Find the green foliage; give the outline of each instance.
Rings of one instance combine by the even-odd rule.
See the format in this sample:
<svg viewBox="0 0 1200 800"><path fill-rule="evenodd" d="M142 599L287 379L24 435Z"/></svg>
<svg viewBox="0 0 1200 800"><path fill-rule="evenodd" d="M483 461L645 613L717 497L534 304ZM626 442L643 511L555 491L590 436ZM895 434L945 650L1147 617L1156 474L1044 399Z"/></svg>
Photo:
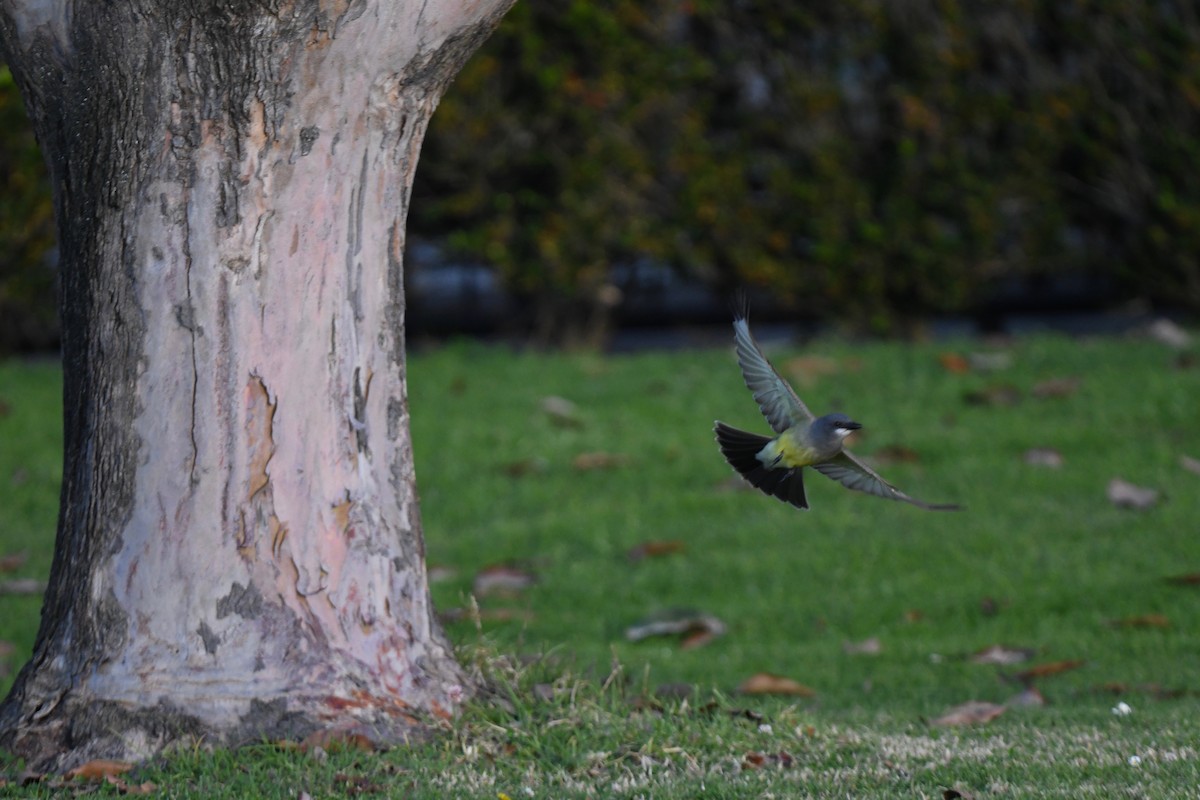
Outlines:
<svg viewBox="0 0 1200 800"><path fill-rule="evenodd" d="M968 307L995 278L1079 271L1126 286L1135 294L1200 307L1200 182L1191 179L1200 153L1200 22L1170 4L1029 2L994 5L943 0L792 4L607 0L599 3L519 3L444 100L427 142L412 212L415 230L450 235L457 248L497 265L513 286L537 298L598 299L608 264L640 254L666 261L723 289L741 282L771 285L807 312L885 326L909 315Z"/></svg>
<svg viewBox="0 0 1200 800"><path fill-rule="evenodd" d="M7 67L0 63L0 353L18 347L45 346L54 340L57 328L53 274L46 262L47 254L54 243L53 204L44 165L12 76Z"/></svg>

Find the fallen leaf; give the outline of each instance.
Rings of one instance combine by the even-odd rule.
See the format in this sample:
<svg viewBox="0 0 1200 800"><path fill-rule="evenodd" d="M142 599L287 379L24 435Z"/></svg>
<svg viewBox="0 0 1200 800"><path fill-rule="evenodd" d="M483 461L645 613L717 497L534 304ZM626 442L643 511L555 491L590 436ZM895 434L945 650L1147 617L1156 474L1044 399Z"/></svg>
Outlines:
<svg viewBox="0 0 1200 800"><path fill-rule="evenodd" d="M1160 493L1154 489L1137 486L1118 477L1112 479L1107 486L1107 496L1110 502L1119 508L1142 510L1152 507L1158 502Z"/></svg>
<svg viewBox="0 0 1200 800"><path fill-rule="evenodd" d="M1005 712L1007 706L981 701L969 701L950 709L941 716L932 721L932 725L943 726L951 726L984 724L993 720Z"/></svg>
<svg viewBox="0 0 1200 800"><path fill-rule="evenodd" d="M1192 337L1180 326L1167 318L1159 318L1146 327L1146 333L1155 340L1174 348L1179 349L1187 347L1190 343Z"/></svg>
<svg viewBox="0 0 1200 800"><path fill-rule="evenodd" d="M1017 694L1009 698L1005 704L1008 708L1028 708L1045 706L1047 702L1045 698L1037 688L1033 686L1028 686Z"/></svg>
<svg viewBox="0 0 1200 800"><path fill-rule="evenodd" d="M1010 647L998 644L994 644L974 653L969 659L972 663L983 664L1002 665L1006 666L1024 662L1036 655L1036 649Z"/></svg>
<svg viewBox="0 0 1200 800"><path fill-rule="evenodd" d="M718 634L710 627L692 629L685 633L680 640L680 650L690 650L705 646L715 639Z"/></svg>
<svg viewBox="0 0 1200 800"><path fill-rule="evenodd" d="M883 649L880 640L876 637L871 637L859 642L843 642L843 652L849 655L877 655L881 653Z"/></svg>
<svg viewBox="0 0 1200 800"><path fill-rule="evenodd" d="M85 763L67 772L65 777L72 779L102 780L110 776L116 776L129 771L133 768L133 764L128 762L103 759L96 759Z"/></svg>
<svg viewBox="0 0 1200 800"><path fill-rule="evenodd" d="M577 408L574 403L560 396L546 396L540 402L539 407L549 417L551 422L560 427L579 428L583 427L582 421L579 417Z"/></svg>
<svg viewBox="0 0 1200 800"><path fill-rule="evenodd" d="M1166 628L1171 626L1169 620L1165 615L1156 613L1150 613L1148 614L1136 615L1115 619L1109 620L1108 624L1112 627L1121 628Z"/></svg>
<svg viewBox="0 0 1200 800"><path fill-rule="evenodd" d="M770 673L762 672L751 676L743 681L737 688L737 693L759 695L763 694L774 695L784 695L804 697L812 697L816 695L815 690L790 678Z"/></svg>
<svg viewBox="0 0 1200 800"><path fill-rule="evenodd" d="M1018 405L1022 398L1021 392L1017 387L1007 384L993 384L980 389L966 392L963 397L968 404L973 405L991 407L1005 407Z"/></svg>
<svg viewBox="0 0 1200 800"><path fill-rule="evenodd" d="M630 461L627 455L603 452L586 452L578 455L573 459L572 466L578 471L587 471L618 468L626 465Z"/></svg>
<svg viewBox="0 0 1200 800"><path fill-rule="evenodd" d="M1200 572L1174 576L1163 579L1168 583L1181 586L1200 586Z"/></svg>
<svg viewBox="0 0 1200 800"><path fill-rule="evenodd" d="M1196 459L1186 455L1180 455L1179 459L1179 463L1182 468L1200 476L1200 459Z"/></svg>
<svg viewBox="0 0 1200 800"><path fill-rule="evenodd" d="M662 540L645 542L629 549L626 555L630 562L635 563L647 558L661 557L683 553L685 549L684 541L678 540Z"/></svg>
<svg viewBox="0 0 1200 800"><path fill-rule="evenodd" d="M641 641L647 638L661 636L675 636L687 637L706 631L715 636L723 635L726 631L726 625L719 619L712 615L690 609L671 609L652 614L626 629L625 634L627 640L633 642Z"/></svg>
<svg viewBox="0 0 1200 800"><path fill-rule="evenodd" d="M952 352L944 352L938 355L938 361L942 368L949 372L957 374L961 374L969 372L971 368L970 363L967 358L958 353Z"/></svg>
<svg viewBox="0 0 1200 800"><path fill-rule="evenodd" d="M1172 362L1172 366L1177 370L1186 370L1194 368L1200 361L1194 353L1186 352L1176 354Z"/></svg>
<svg viewBox="0 0 1200 800"><path fill-rule="evenodd" d="M29 578L23 579L15 579L0 581L0 595L31 595L44 593L46 586L45 582L37 579Z"/></svg>
<svg viewBox="0 0 1200 800"><path fill-rule="evenodd" d="M499 564L485 567L475 575L472 586L473 592L477 597L484 597L497 595L504 596L512 596L518 594L538 582L536 576L529 572L510 565Z"/></svg>
<svg viewBox="0 0 1200 800"><path fill-rule="evenodd" d="M902 618L906 623L913 624L923 621L925 617L924 612L918 609L908 609L904 611Z"/></svg>
<svg viewBox="0 0 1200 800"><path fill-rule="evenodd" d="M764 754L751 750L742 760L742 769L749 770L771 767L780 768L790 768L794 763L793 757L785 751Z"/></svg>
<svg viewBox="0 0 1200 800"><path fill-rule="evenodd" d="M27 552L20 552L0 556L0 572L11 572L17 570L26 563L28 556Z"/></svg>
<svg viewBox="0 0 1200 800"><path fill-rule="evenodd" d="M1071 660L1061 660L1033 666L1016 674L1016 679L1023 683L1029 683L1037 679L1048 677L1077 669L1085 664L1084 660L1075 659Z"/></svg>
<svg viewBox="0 0 1200 800"><path fill-rule="evenodd" d="M1048 379L1037 384L1030 390L1033 396L1040 399L1054 399L1067 397L1075 393L1081 384L1081 379L1074 377Z"/></svg>
<svg viewBox="0 0 1200 800"><path fill-rule="evenodd" d="M1043 466L1056 469L1061 468L1064 464L1064 459L1060 452L1052 448L1040 447L1027 450L1023 456L1023 461L1027 464L1038 466Z"/></svg>

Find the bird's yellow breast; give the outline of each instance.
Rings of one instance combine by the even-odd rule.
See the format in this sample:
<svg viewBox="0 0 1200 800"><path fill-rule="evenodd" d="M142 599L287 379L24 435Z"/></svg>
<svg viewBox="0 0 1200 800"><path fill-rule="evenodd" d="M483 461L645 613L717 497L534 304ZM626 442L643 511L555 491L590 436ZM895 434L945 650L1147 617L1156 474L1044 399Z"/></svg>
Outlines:
<svg viewBox="0 0 1200 800"><path fill-rule="evenodd" d="M800 440L799 436L794 433L794 429L790 429L765 445L756 458L769 467L773 465L782 468L792 468L808 466L816 462L818 453Z"/></svg>

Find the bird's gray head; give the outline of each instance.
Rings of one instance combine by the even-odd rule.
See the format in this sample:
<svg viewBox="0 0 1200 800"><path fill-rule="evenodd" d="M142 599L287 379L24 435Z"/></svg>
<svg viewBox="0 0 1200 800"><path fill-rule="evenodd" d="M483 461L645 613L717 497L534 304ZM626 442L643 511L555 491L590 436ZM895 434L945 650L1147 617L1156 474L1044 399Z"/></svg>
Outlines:
<svg viewBox="0 0 1200 800"><path fill-rule="evenodd" d="M813 421L811 428L812 437L818 445L831 446L835 445L840 448L842 441L850 434L862 428L861 424L854 421L846 415L841 413L833 413L818 418Z"/></svg>

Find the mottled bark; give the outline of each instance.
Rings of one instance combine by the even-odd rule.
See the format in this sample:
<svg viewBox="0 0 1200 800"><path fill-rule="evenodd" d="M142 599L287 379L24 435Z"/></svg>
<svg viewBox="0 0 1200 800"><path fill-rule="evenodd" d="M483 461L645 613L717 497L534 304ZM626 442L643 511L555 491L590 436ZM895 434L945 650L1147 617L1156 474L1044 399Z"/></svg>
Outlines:
<svg viewBox="0 0 1200 800"><path fill-rule="evenodd" d="M141 758L184 736L222 743L301 735L319 726L359 723L389 741L414 735L430 717L451 714L467 687L433 620L426 582L409 438L403 329L402 253L409 190L427 120L456 69L492 29L511 0L135 0L123 3L0 0L3 50L24 92L55 182L62 259L65 387L65 466L56 554L35 653L0 710L0 743L41 767L62 768L89 757Z"/></svg>

